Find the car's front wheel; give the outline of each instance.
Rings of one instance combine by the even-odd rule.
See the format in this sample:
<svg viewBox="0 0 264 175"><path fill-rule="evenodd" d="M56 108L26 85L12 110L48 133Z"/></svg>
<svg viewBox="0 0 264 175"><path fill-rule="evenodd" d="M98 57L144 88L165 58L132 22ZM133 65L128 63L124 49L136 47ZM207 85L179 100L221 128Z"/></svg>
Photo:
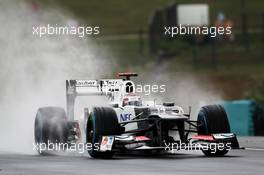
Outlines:
<svg viewBox="0 0 264 175"><path fill-rule="evenodd" d="M221 105L209 105L201 108L199 112L197 120L198 128L198 134L201 135L207 135L221 133L230 133L230 128L228 118L226 113L224 109ZM208 156L222 156L228 153L229 150L221 148L221 150L219 149L214 150L210 149L208 149L202 150L205 155Z"/></svg>
<svg viewBox="0 0 264 175"><path fill-rule="evenodd" d="M110 158L114 155L114 151L108 151L102 152L99 150L102 137L103 136L107 136L116 135L120 133L120 128L117 117L115 112L112 108L104 107L95 107L91 113L88 119L87 123L87 127L86 142L90 144L92 144L92 148L88 150L89 155L94 158Z"/></svg>

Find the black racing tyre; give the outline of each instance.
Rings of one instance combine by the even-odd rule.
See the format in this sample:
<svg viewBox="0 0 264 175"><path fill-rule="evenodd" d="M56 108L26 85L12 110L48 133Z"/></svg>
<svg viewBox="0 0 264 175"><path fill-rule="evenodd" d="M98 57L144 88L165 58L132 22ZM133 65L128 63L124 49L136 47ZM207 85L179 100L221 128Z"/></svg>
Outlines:
<svg viewBox="0 0 264 175"><path fill-rule="evenodd" d="M106 107L95 107L91 113L88 119L87 123L87 127L86 142L92 144L92 148L88 150L89 155L94 158L110 158L114 155L114 151L99 152L100 142L101 137L103 136L112 135L116 135L120 134L120 126L117 118L116 113L112 108Z"/></svg>
<svg viewBox="0 0 264 175"><path fill-rule="evenodd" d="M207 135L221 133L230 133L230 127L227 115L224 109L221 105L210 105L202 107L198 114L197 122L198 126L197 130L199 135ZM219 150L215 151L209 150L202 150L205 155L208 156L222 156L226 154L227 154L228 150L224 149L225 150Z"/></svg>
<svg viewBox="0 0 264 175"><path fill-rule="evenodd" d="M34 130L35 144L38 145L42 144L46 144L46 148L48 145L48 141L51 143L66 143L68 138L69 133L69 127L64 109L59 107L44 107L38 109L35 120L35 126ZM47 152L45 151L41 152L38 153L44 154Z"/></svg>

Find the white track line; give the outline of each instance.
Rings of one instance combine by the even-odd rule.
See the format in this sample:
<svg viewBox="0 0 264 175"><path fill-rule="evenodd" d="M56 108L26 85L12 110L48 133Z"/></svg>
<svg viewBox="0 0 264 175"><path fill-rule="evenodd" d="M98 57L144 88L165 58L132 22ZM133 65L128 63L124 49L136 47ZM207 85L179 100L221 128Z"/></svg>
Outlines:
<svg viewBox="0 0 264 175"><path fill-rule="evenodd" d="M264 151L264 148L245 148L245 150L249 150L258 151Z"/></svg>

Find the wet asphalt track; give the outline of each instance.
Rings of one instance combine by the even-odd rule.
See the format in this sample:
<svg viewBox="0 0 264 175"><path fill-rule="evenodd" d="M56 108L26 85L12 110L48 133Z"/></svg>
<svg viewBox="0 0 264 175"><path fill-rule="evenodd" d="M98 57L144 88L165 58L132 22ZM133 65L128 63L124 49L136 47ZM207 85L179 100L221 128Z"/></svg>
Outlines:
<svg viewBox="0 0 264 175"><path fill-rule="evenodd" d="M119 156L109 160L103 160L91 159L91 158L78 155L48 156L26 155L0 153L0 175L30 175L69 174L87 175L100 174L108 174L123 175L138 174L136 175L145 174L194 174L198 175L213 174L264 174L264 151L260 150L234 150L224 157L211 158L205 157L199 152L186 153L173 155L159 156Z"/></svg>

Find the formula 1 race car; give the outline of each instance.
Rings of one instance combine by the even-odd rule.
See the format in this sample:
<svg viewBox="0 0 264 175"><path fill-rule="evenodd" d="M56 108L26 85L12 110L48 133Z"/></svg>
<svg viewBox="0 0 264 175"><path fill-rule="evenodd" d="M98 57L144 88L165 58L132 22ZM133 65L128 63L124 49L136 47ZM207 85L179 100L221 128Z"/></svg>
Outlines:
<svg viewBox="0 0 264 175"><path fill-rule="evenodd" d="M116 153L123 153L132 151L145 152L173 153L173 152L181 149L190 150L199 149L207 156L223 156L231 149L240 148L235 134L231 133L227 115L224 109L221 105L210 105L202 107L198 115L197 120L190 120L190 108L188 113L185 113L182 107L176 105L172 102L166 102L157 105L155 101L142 101L141 97L135 93L135 84L129 79L137 74L135 73L119 73L119 79L83 80L66 80L67 109L67 113L61 107L43 107L38 109L35 121L35 142L38 146L43 143L47 144L48 142L70 144L80 141L81 137L85 138L84 142L92 145L87 151L92 158L110 158ZM109 106L103 107L84 108L83 120L79 121L74 120L74 106L76 97L82 95L103 95L109 97Z"/></svg>

